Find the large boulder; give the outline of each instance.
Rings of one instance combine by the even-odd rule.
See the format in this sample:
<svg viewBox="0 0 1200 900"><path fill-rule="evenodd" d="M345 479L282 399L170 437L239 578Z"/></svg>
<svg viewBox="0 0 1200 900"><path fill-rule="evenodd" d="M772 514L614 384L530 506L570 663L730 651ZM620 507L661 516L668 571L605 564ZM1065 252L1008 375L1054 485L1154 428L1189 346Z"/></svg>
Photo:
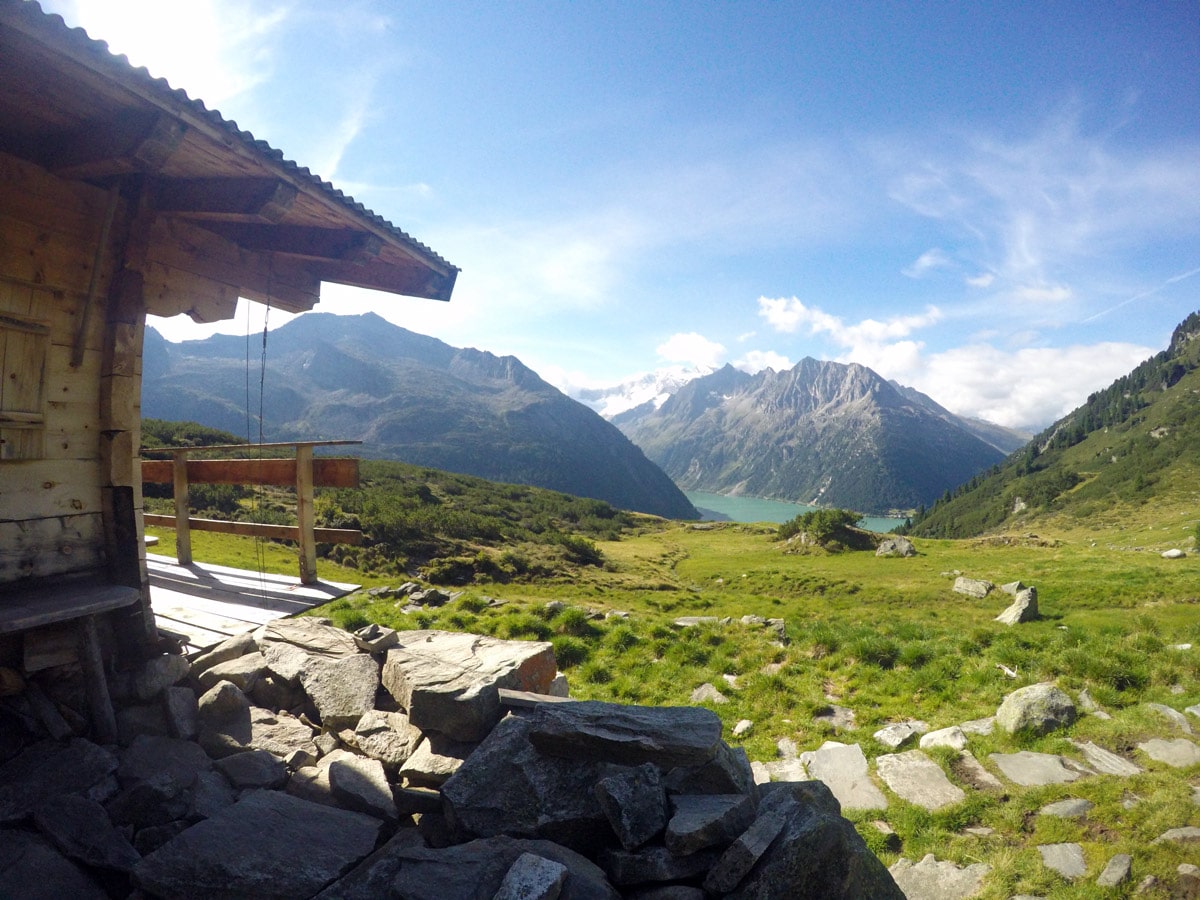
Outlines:
<svg viewBox="0 0 1200 900"><path fill-rule="evenodd" d="M76 738L64 743L45 740L32 745L0 767L0 824L15 822L24 818L45 800L64 794L83 794L110 776L118 767L118 758L106 749L81 738Z"/></svg>
<svg viewBox="0 0 1200 900"><path fill-rule="evenodd" d="M876 557L912 557L916 555L915 547L907 537L891 537L882 540L876 551Z"/></svg>
<svg viewBox="0 0 1200 900"><path fill-rule="evenodd" d="M997 724L1011 735L1020 732L1040 735L1068 726L1076 720L1077 712L1074 702L1062 691L1052 684L1042 683L1021 688L1006 696L997 711L996 718Z"/></svg>
<svg viewBox="0 0 1200 900"><path fill-rule="evenodd" d="M680 766L701 766L713 759L722 743L720 719L709 710L693 707L647 707L586 701L577 703L547 704L538 708L531 720L530 741L546 754L571 758L601 760L631 765L651 762L665 770Z"/></svg>
<svg viewBox="0 0 1200 900"><path fill-rule="evenodd" d="M954 592L962 594L979 599L986 597L988 593L992 590L994 586L991 582L984 580L971 578L962 576L956 578L953 588Z"/></svg>
<svg viewBox="0 0 1200 900"><path fill-rule="evenodd" d="M1013 603L996 617L996 621L1011 625L1035 620L1039 618L1036 587L1029 587L1018 592Z"/></svg>

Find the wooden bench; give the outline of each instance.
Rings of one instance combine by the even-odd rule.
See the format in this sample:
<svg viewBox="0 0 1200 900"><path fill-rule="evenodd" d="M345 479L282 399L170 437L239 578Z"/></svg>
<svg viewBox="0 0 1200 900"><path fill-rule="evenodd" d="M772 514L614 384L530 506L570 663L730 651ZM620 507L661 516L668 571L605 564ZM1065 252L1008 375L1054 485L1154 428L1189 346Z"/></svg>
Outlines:
<svg viewBox="0 0 1200 900"><path fill-rule="evenodd" d="M20 633L55 624L74 622L77 628L80 664L84 675L95 738L100 743L114 743L117 738L117 728L102 659L95 616L125 608L141 601L141 592L137 588L111 584L92 577L66 579L56 579L10 589L0 589L0 635Z"/></svg>

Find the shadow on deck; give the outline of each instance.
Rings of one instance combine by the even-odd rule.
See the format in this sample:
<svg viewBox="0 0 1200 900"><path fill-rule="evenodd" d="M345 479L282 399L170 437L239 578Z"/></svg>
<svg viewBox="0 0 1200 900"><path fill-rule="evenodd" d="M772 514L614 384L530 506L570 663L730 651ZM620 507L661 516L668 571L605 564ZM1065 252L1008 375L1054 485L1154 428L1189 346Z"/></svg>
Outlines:
<svg viewBox="0 0 1200 900"><path fill-rule="evenodd" d="M323 581L310 585L301 584L298 578L200 563L180 565L173 558L147 553L152 606L158 630L183 641L187 654L211 646L231 636L254 630L269 621L306 611L356 590L358 585Z"/></svg>

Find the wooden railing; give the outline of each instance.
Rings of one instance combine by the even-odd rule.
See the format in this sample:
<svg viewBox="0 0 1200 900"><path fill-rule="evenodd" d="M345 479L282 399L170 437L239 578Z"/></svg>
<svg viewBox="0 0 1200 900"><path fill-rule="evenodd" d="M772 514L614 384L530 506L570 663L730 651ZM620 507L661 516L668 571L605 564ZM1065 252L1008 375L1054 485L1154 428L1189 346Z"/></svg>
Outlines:
<svg viewBox="0 0 1200 900"><path fill-rule="evenodd" d="M153 452L170 452L171 460L142 460L143 483L174 484L175 516L145 513L144 524L176 529L176 556L181 565L192 563L190 534L192 530L228 533L294 541L298 543L300 579L305 584L316 584L316 543L359 544L362 537L361 531L350 529L314 528L314 487L358 488L358 460L354 458L314 457L313 447L356 444L361 441L313 441L178 448L154 448ZM296 488L297 526L195 518L189 516L189 484L223 484L288 486ZM294 447L294 458L189 459L189 453L214 451L254 452Z"/></svg>

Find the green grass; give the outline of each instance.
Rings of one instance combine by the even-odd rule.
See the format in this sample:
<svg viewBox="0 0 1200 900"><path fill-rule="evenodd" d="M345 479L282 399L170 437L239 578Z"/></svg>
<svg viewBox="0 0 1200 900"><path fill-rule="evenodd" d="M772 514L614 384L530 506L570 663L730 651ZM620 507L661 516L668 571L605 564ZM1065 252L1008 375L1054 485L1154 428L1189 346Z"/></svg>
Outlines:
<svg viewBox="0 0 1200 900"><path fill-rule="evenodd" d="M1036 534L962 541L917 539L917 558L876 558L871 553L788 554L770 526L726 524L702 531L681 523L596 543L605 565L584 565L548 578L472 583L459 600L438 610L405 615L394 601L357 593L313 611L349 628L371 620L399 628L437 627L553 642L575 697L652 704L687 704L693 688L711 681L730 701L713 706L732 744L742 744L752 759L772 760L780 737L812 750L828 738L861 743L869 758L887 751L869 736L886 723L919 717L937 728L993 714L1005 694L1024 684L1053 680L1073 694L1084 687L1115 716L1111 722L1085 716L1068 730L1039 738L971 737L970 749L986 765L987 753L1025 749L1062 753L1070 736L1125 753L1148 736L1171 736L1166 723L1139 705L1152 700L1180 708L1200 702L1200 557L1168 562L1158 555L1162 543L1174 543L1186 524L1184 510L1167 505L1126 517L1123 529L1093 530L1093 523L1040 522ZM1126 897L1146 874L1156 874L1167 897L1178 863L1195 860L1195 848L1150 843L1167 828L1200 824L1200 809L1189 799L1200 772L1172 770L1139 758L1148 771L1131 779L1089 778L1070 785L1031 789L1009 786L1006 798L968 789L967 801L932 814L893 797L887 813L849 816L884 862L932 854L964 864L983 860L993 867L982 898L1005 898L1021 893L1050 897ZM1043 620L1011 628L993 621L1009 600L998 591L979 601L951 592L955 571L1001 583L1018 580L1037 586ZM1036 844L1071 840L1083 844L1090 872L1082 884L1069 885L1041 865ZM257 564L252 540L196 533L195 558L253 569ZM1091 886L1108 858L1121 851L1134 856L1133 884L1104 893ZM833 701L857 712L858 730L836 736L812 720L813 712ZM1085 797L1097 805L1084 822L1050 820L1036 810L1063 797ZM318 571L327 580L398 584L404 578L368 575L321 560ZM766 627L739 624L743 615L784 618L789 642L781 647ZM294 572L294 551L267 544L267 569ZM670 623L680 615L730 616L733 622L679 630ZM870 821L886 819L902 840L901 854L887 852ZM732 738L731 727L743 717L756 723L743 740ZM963 831L972 824L996 831L984 838ZM546 609L551 599L568 604L556 613ZM1191 652L1171 649L1177 642L1197 645ZM167 531L158 552L173 552ZM999 664L1019 673L1010 680ZM619 609L629 618L603 616Z"/></svg>

